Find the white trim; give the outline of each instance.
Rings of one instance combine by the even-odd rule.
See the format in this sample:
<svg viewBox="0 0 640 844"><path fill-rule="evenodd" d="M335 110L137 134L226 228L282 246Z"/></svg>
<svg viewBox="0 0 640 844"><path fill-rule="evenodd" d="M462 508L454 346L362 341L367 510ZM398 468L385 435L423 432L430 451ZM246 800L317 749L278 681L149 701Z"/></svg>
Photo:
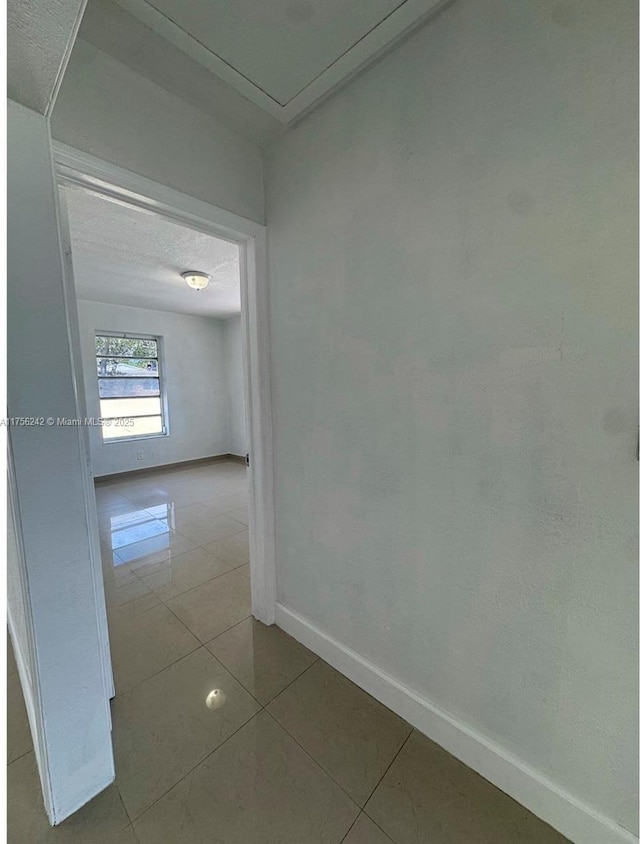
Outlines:
<svg viewBox="0 0 640 844"><path fill-rule="evenodd" d="M354 45L283 107L280 119L287 126L291 126L335 91L393 49L401 39L405 38L418 29L427 19L453 0L405 0L405 2Z"/></svg>
<svg viewBox="0 0 640 844"><path fill-rule="evenodd" d="M50 118L53 111L72 52L84 14L88 0L81 0L72 29L69 36L56 76L44 113L45 118Z"/></svg>
<svg viewBox="0 0 640 844"><path fill-rule="evenodd" d="M7 517L12 519L17 552L18 574L26 627L26 643L21 641L15 626L11 605L7 600L7 622L26 709L41 786L45 811L52 825L56 821L49 770L48 754L44 737L44 722L37 665L36 649L23 538L19 503L16 490L15 473L10 430L7 430ZM25 660L23 644L29 656L29 664Z"/></svg>
<svg viewBox="0 0 640 844"><path fill-rule="evenodd" d="M424 23L426 19L451 0L402 0L395 9L348 49L286 103L282 104L161 12L146 0L119 0L119 4L143 23L170 42L283 124L287 126L340 85L370 64L404 37Z"/></svg>
<svg viewBox="0 0 640 844"><path fill-rule="evenodd" d="M76 185L95 192L101 196L126 205L135 207L144 212L158 215L182 225L238 243L243 242L265 230L263 225L212 205L62 143L53 140L52 144L55 165L59 183Z"/></svg>
<svg viewBox="0 0 640 844"><path fill-rule="evenodd" d="M97 633L102 661L106 716L108 723L112 724L109 700L115 696L115 689L111 657L99 533L88 428L79 426L77 430L85 505L94 597L97 614L96 621ZM68 213L66 202L60 191L56 191L59 242L61 246L61 260L63 271L63 289L74 394L79 418L88 417L85 395L77 303L73 270L71 240ZM52 172L56 171L52 160Z"/></svg>
<svg viewBox="0 0 640 844"><path fill-rule="evenodd" d="M273 624L275 617L276 585L275 567L272 435L270 391L269 342L269 323L266 254L266 231L264 226L170 188L60 143L53 143L53 149L57 180L61 185L74 185L94 192L107 199L238 244L240 248L240 278L246 410L247 414L250 458L249 485L249 512L251 553L252 612L255 617L266 624Z"/></svg>
<svg viewBox="0 0 640 844"><path fill-rule="evenodd" d="M460 760L577 844L638 844L638 839L634 835L563 789L546 777L469 725L460 720L315 626L311 621L277 602L276 609L276 624L370 694Z"/></svg>
<svg viewBox="0 0 640 844"><path fill-rule="evenodd" d="M271 413L268 291L266 283L266 233L264 229L250 241L242 252L240 277L241 287L241 325L243 340L243 366L245 385L245 401L250 458L249 473L251 492L249 499L250 545L250 565L253 615L268 626L274 623L277 594L275 560L275 517L273 483L272 417Z"/></svg>

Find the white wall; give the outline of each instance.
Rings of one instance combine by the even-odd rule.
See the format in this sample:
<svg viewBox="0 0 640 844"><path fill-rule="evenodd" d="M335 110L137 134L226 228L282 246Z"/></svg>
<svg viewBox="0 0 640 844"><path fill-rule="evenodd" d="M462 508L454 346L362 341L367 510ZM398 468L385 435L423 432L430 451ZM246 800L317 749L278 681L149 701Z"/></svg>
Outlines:
<svg viewBox="0 0 640 844"><path fill-rule="evenodd" d="M637 830L637 732L636 407L636 6L631 1L554 3L537 0L457 0L419 33L270 147L266 167L272 346L278 594L281 602L550 781L552 789L590 807L623 827Z"/></svg>
<svg viewBox="0 0 640 844"><path fill-rule="evenodd" d="M77 39L52 116L51 129L54 138L124 168L254 221L264 222L263 185L261 156L257 146L235 134L222 123L203 113L96 48Z"/></svg>
<svg viewBox="0 0 640 844"><path fill-rule="evenodd" d="M241 318L239 316L225 320L225 362L227 382L229 422L229 453L236 455L245 455L248 450L248 440L246 422L243 365L243 352Z"/></svg>
<svg viewBox="0 0 640 844"><path fill-rule="evenodd" d="M79 300L78 305L86 396L89 416L100 417L94 340L97 331L119 331L162 336L164 383L168 400L169 436L128 442L103 442L99 427L90 429L91 454L94 475L98 476L229 453L231 436L230 427L228 384L225 363L225 321L140 308ZM137 460L138 452L143 454L143 460Z"/></svg>
<svg viewBox="0 0 640 844"><path fill-rule="evenodd" d="M12 636L17 652L23 655L20 674L34 735L40 774L45 786L45 803L51 822L58 823L110 783L114 777L107 692L104 683L97 618L99 600L92 563L86 504L83 443L78 428L45 423L41 425L13 426L10 433L15 480L13 490L17 528L23 542L24 557L10 547L9 566L23 568L9 573L9 615L13 622ZM71 357L48 123L42 116L10 101L8 107L8 218L7 329L8 411L10 417L55 419L78 417L73 365ZM22 590L21 606L14 603Z"/></svg>

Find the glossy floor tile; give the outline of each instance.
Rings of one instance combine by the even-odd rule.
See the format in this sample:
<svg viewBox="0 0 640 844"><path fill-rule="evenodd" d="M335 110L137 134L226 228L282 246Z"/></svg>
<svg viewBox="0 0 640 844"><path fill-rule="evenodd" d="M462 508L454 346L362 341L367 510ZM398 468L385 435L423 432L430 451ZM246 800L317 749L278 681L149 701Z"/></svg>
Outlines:
<svg viewBox="0 0 640 844"><path fill-rule="evenodd" d="M185 553L147 567L139 572L139 576L143 584L149 588L163 600L168 600L231 570L235 566L218 559L204 549L199 547Z"/></svg>
<svg viewBox="0 0 640 844"><path fill-rule="evenodd" d="M565 838L488 782L424 736L414 731L366 805L366 813L398 844L495 844L568 844Z"/></svg>
<svg viewBox="0 0 640 844"><path fill-rule="evenodd" d="M60 825L51 828L43 806L38 774L34 753L31 752L9 765L7 781L8 844L137 844L137 839L133 830L116 786L112 785Z"/></svg>
<svg viewBox="0 0 640 844"><path fill-rule="evenodd" d="M17 666L13 649L9 635L7 635L7 675L10 676L17 672Z"/></svg>
<svg viewBox="0 0 640 844"><path fill-rule="evenodd" d="M211 553L219 559L230 564L240 565L248 562L250 557L249 542L249 534L244 525L242 532L237 533L227 538L216 540L206 543L204 547Z"/></svg>
<svg viewBox="0 0 640 844"><path fill-rule="evenodd" d="M179 533L198 546L206 546L206 544L215 541L225 539L246 530L245 525L227 515L219 514L194 522L183 525L179 528Z"/></svg>
<svg viewBox="0 0 640 844"><path fill-rule="evenodd" d="M141 682L151 677L199 647L201 643L176 617L163 603L133 617L119 607L108 612L111 651L116 693L121 694Z"/></svg>
<svg viewBox="0 0 640 844"><path fill-rule="evenodd" d="M262 711L220 747L136 821L134 827L142 844L340 844L358 813L358 807L266 712Z"/></svg>
<svg viewBox="0 0 640 844"><path fill-rule="evenodd" d="M178 530L188 525L210 518L217 516L222 515L218 510L200 501L185 505L178 505L174 508L172 513L169 518L169 522L173 529ZM159 518L163 518L161 508L150 508L149 512Z"/></svg>
<svg viewBox="0 0 640 844"><path fill-rule="evenodd" d="M121 617L139 614L160 604L161 600L158 595L129 569L125 572L115 569L118 573L112 578L105 578L105 599L109 608L119 608Z"/></svg>
<svg viewBox="0 0 640 844"><path fill-rule="evenodd" d="M208 649L259 702L265 705L317 660L317 656L275 626L268 627L250 617L220 635L207 644Z"/></svg>
<svg viewBox="0 0 640 844"><path fill-rule="evenodd" d="M246 505L235 510L232 510L227 514L231 517L241 522L248 527L249 521L248 512L248 508Z"/></svg>
<svg viewBox="0 0 640 844"><path fill-rule="evenodd" d="M363 806L411 732L408 724L320 659L268 705L268 711L342 787L358 805Z"/></svg>
<svg viewBox="0 0 640 844"><path fill-rule="evenodd" d="M115 553L120 562L128 563L135 572L141 571L147 567L194 549L198 546L182 535L172 530L165 531L130 544L118 547Z"/></svg>
<svg viewBox="0 0 640 844"><path fill-rule="evenodd" d="M46 818L15 660L8 648L8 782L9 844L515 844L562 844L565 839L408 725L277 627L266 627L251 617L246 467L231 461L173 469L99 483L95 489L116 696L112 703L116 782L72 817L52 830Z"/></svg>
<svg viewBox="0 0 640 844"><path fill-rule="evenodd" d="M167 605L182 623L204 644L247 617L251 614L250 584L247 578L240 572L233 570L176 597L167 601Z"/></svg>
<svg viewBox="0 0 640 844"><path fill-rule="evenodd" d="M361 813L352 827L344 840L344 844L393 844L390 838L365 814Z"/></svg>
<svg viewBox="0 0 640 844"><path fill-rule="evenodd" d="M222 513L228 513L241 507L246 506L247 500L246 491L234 491L224 492L220 494L213 494L210 504Z"/></svg>
<svg viewBox="0 0 640 844"><path fill-rule="evenodd" d="M33 748L30 729L21 686L18 674L14 672L7 677L7 761L12 762L27 753Z"/></svg>
<svg viewBox="0 0 640 844"><path fill-rule="evenodd" d="M248 693L205 648L200 648L127 693L116 698L113 705L114 747L119 788L130 817L135 818L190 771L212 751L254 715L261 708Z"/></svg>

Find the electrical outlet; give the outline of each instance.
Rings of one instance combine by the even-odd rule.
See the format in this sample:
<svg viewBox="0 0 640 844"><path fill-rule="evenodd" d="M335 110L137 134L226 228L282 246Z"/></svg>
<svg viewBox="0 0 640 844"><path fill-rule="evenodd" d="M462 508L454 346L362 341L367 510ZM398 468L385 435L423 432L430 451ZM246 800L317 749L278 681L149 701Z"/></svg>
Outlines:
<svg viewBox="0 0 640 844"><path fill-rule="evenodd" d="M140 461L144 460L144 452L142 451L138 451L136 455L138 461Z"/></svg>

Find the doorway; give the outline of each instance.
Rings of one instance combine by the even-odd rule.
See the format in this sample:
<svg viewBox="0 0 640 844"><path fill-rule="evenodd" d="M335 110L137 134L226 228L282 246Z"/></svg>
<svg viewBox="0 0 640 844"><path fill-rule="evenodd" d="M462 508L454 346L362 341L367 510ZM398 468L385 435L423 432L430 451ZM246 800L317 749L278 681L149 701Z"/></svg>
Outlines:
<svg viewBox="0 0 640 844"><path fill-rule="evenodd" d="M268 320L266 278L265 230L262 226L62 145L53 145L58 186L63 190L74 188L130 211L150 216L162 224L178 225L190 231L210 236L237 247L241 309L234 341L242 358L244 399L246 406L247 467L236 465L202 465L174 467L172 476L162 478L165 486L171 481L175 490L198 486L200 499L208 488L213 499L218 493L219 510L237 501L239 506L217 516L246 521L248 530L251 615L268 625L274 624L276 603L273 515L270 394L268 364ZM96 397L87 395L84 376L82 341L78 329L78 306L73 277L73 259L67 209L62 201L61 222L67 272L67 302L70 338L76 370L76 383L81 411L91 419ZM117 355L110 347L97 363L95 377L98 382L103 368L103 380L119 378L118 365L130 375L140 360L152 365L145 370L149 382L160 375L163 366L162 339L151 334L138 337L149 360L138 350L135 361ZM101 587L101 525L104 540L104 518L112 518L103 506L100 520L95 505L94 468L90 459L89 429L85 429L87 499L93 545L96 588ZM153 513L153 506L167 506L167 501L154 502L147 494L140 509L151 513L154 522L166 524L167 532L176 529L176 501L164 512ZM227 564L241 560L243 540L231 534L208 540L228 543L217 548L219 556L227 556ZM114 693L106 612L99 621L102 632L104 668L107 685ZM246 476L247 511L239 498L232 500L239 483L240 471ZM98 497L109 501L109 488L118 483L113 479L97 483ZM96 326L95 343L121 332L107 333L108 326ZM154 472L131 483L148 487ZM153 424L165 425L162 414L155 415ZM200 510L200 523L214 515ZM182 507L188 507L187 497L182 497ZM206 506L205 501L193 501L189 503Z"/></svg>

